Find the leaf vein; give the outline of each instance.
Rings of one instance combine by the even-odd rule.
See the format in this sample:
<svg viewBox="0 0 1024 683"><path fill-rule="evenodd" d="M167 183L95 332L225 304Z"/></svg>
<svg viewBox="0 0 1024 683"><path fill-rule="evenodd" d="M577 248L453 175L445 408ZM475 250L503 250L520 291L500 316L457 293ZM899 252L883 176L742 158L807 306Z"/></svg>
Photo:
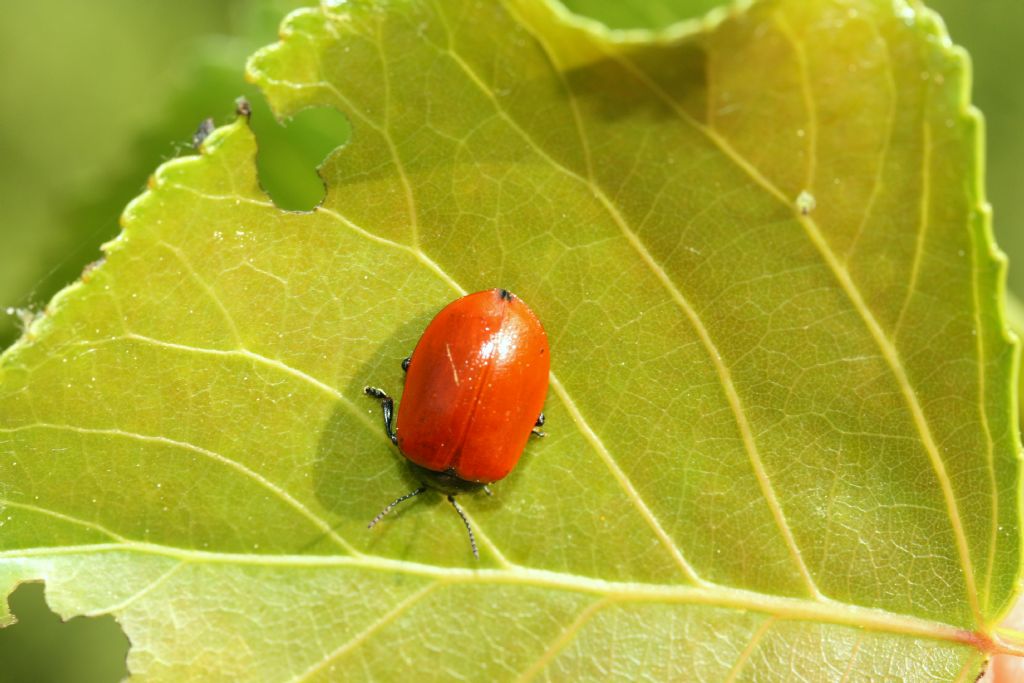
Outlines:
<svg viewBox="0 0 1024 683"><path fill-rule="evenodd" d="M772 15L775 21L785 39L790 43L795 57L800 77L801 93L807 117L807 134L806 139L807 155L806 174L804 183L805 189L813 193L816 171L818 146L819 126L817 113L810 87L811 82L807 55L802 42L798 40L792 28L781 12L777 11Z"/></svg>
<svg viewBox="0 0 1024 683"><path fill-rule="evenodd" d="M879 196L882 192L884 168L889 154L895 129L896 107L898 96L898 89L893 68L893 61L887 41L879 37L878 44L885 54L887 67L885 71L887 91L889 105L886 111L885 134L882 147L879 153L878 170L874 177L871 193L844 259L844 266L854 256L859 242L866 227L869 223Z"/></svg>
<svg viewBox="0 0 1024 683"><path fill-rule="evenodd" d="M172 253L186 269L189 274L204 291L220 311L236 345L240 347L243 345L237 324L223 301L209 283L200 275L180 248L162 240L158 244Z"/></svg>
<svg viewBox="0 0 1024 683"><path fill-rule="evenodd" d="M131 540L112 531L97 523L51 509L8 499L4 499L0 501L0 512L6 507L20 509L48 516L80 526L84 528L88 528L103 534L115 541L125 543L130 542Z"/></svg>
<svg viewBox="0 0 1024 683"><path fill-rule="evenodd" d="M340 391L311 375L282 361L271 358L244 348L234 349L217 349L193 346L160 340L140 334L130 332L118 337L107 337L101 340L91 340L74 343L78 345L93 345L126 340L135 341L184 352L216 356L242 358L296 378L319 390L345 407L363 425L372 433L390 446L390 442L374 420ZM480 539L491 551L502 566L513 566L479 522L474 522L474 526Z"/></svg>
<svg viewBox="0 0 1024 683"><path fill-rule="evenodd" d="M863 643L865 636L864 631L860 632L851 649L847 666L844 672L840 683L846 683L848 680L854 668L858 653Z"/></svg>
<svg viewBox="0 0 1024 683"><path fill-rule="evenodd" d="M987 363L985 349L985 334L981 318L981 304L978 279L981 273L977 260L978 247L975 243L975 234L972 230L971 236L972 290L973 313L976 332L975 341L978 358L978 407L981 424L987 443L986 456L989 480L992 491L992 509L990 519L990 537L986 570L983 585L983 606L988 609L990 605L992 580L998 544L999 524L999 491L996 473L994 442L986 408L987 404L987 384L985 376L985 367Z"/></svg>
<svg viewBox="0 0 1024 683"><path fill-rule="evenodd" d="M368 555L275 555L215 552L138 542L28 548L0 552L0 560L29 560L35 557L47 558L105 553L137 553L183 559L195 564L255 566L264 568L341 569L368 570L438 579L448 584L527 586L603 596L628 602L709 606L774 615L785 620L820 622L854 627L868 631L892 633L933 640L964 644L991 652L1003 652L1024 655L1024 645L1000 642L966 629L933 620L835 601L785 597L719 585L701 586L614 581L534 568L488 569L446 567Z"/></svg>
<svg viewBox="0 0 1024 683"><path fill-rule="evenodd" d="M431 592L444 583L438 581L426 585L405 598L360 632L331 652L326 654L322 659L292 679L292 683L299 683L308 679L332 662L371 638L374 634L394 621Z"/></svg>
<svg viewBox="0 0 1024 683"><path fill-rule="evenodd" d="M549 646L522 674L518 679L518 683L526 683L532 680L579 635L581 631L598 612L613 603L612 599L606 597L592 603L579 613L575 619L569 624L554 638Z"/></svg>
<svg viewBox="0 0 1024 683"><path fill-rule="evenodd" d="M893 339L898 339L901 331L905 316L917 287L924 248L930 224L929 218L931 186L931 175L930 171L932 152L932 131L926 113L923 117L921 136L922 144L921 179L920 190L921 196L918 213L918 226L911 269L910 281L892 332ZM930 94L931 88L925 85L926 94L923 110L927 113L931 98Z"/></svg>
<svg viewBox="0 0 1024 683"><path fill-rule="evenodd" d="M499 115L543 158L554 168L588 187L616 225L628 243L682 311L699 338L718 375L721 386L734 417L750 463L774 522L786 545L788 552L801 579L810 595L820 599L821 594L808 568L765 468L743 405L732 379L731 374L710 334L696 310L662 266L653 256L615 204L608 197L603 188L592 179L585 178L552 157L536 143L500 105L493 93L478 79L473 79L490 99ZM563 72L542 38L534 32L534 37L544 48L553 71L559 74ZM686 562L685 569L694 581L702 581L691 566ZM563 79L567 97L571 102L575 102L575 93ZM676 548L677 559L682 559L682 553ZM458 60L466 71L471 71L462 61ZM580 138L586 139L584 132L580 129Z"/></svg>
<svg viewBox="0 0 1024 683"><path fill-rule="evenodd" d="M756 649L762 639L778 620L778 616L771 616L764 620L748 641L731 668L724 682L725 683L733 683L742 672L746 666L750 657Z"/></svg>
<svg viewBox="0 0 1024 683"><path fill-rule="evenodd" d="M46 429L90 435L110 436L135 440L145 443L156 444L187 450L219 463L232 469L258 484L292 508L330 538L339 546L353 555L361 555L358 551L340 536L333 527L278 485L243 464L224 455L188 442L161 436L143 434L115 428L92 428L63 424L39 422L15 427L0 427L0 433L14 433L31 429Z"/></svg>
<svg viewBox="0 0 1024 683"><path fill-rule="evenodd" d="M942 492L965 584L965 590L976 624L985 623L979 608L977 589L968 543L956 497L942 457L916 392L907 375L893 340L888 338L878 321L871 312L853 279L827 243L819 226L810 216L801 215L796 208L777 187L744 157L718 132L696 121L678 106L634 64L626 58L618 57L619 61L675 111L680 119L704 135L714 144L758 185L791 211L812 245L816 248L886 360L903 397Z"/></svg>
<svg viewBox="0 0 1024 683"><path fill-rule="evenodd" d="M109 614L126 608L130 605L144 597L164 583L173 575L188 563L184 560L180 560L164 572L127 598L117 603L108 606L104 608L99 608L86 613L84 616L93 617L105 614Z"/></svg>

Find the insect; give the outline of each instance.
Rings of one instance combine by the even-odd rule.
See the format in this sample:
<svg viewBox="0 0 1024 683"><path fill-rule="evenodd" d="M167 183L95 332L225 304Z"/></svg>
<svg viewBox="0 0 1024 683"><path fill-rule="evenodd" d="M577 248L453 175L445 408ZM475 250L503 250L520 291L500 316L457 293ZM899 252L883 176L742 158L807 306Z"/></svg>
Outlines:
<svg viewBox="0 0 1024 683"><path fill-rule="evenodd" d="M394 401L383 389L365 386L364 393L380 401L386 433L407 459L422 485L389 504L369 523L370 529L400 503L434 488L445 495L465 524L474 556L479 556L471 524L454 496L483 489L489 495L488 484L502 479L514 468L531 434L544 436L536 429L544 424L543 405L547 393L550 362L547 338L539 319L522 300L503 288L469 294L447 305L430 322L411 355L401 363L406 373L405 387L397 417L397 426L393 427Z"/></svg>

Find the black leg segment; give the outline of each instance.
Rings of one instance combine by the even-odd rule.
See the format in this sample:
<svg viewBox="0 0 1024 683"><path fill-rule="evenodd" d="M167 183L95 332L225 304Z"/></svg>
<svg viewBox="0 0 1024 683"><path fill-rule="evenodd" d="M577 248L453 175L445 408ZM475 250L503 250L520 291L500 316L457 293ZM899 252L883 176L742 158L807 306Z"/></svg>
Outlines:
<svg viewBox="0 0 1024 683"><path fill-rule="evenodd" d="M541 412L536 421L535 426L532 430L532 436L542 437L546 436L545 432L541 431L539 428L545 424L545 417L543 412Z"/></svg>
<svg viewBox="0 0 1024 683"><path fill-rule="evenodd" d="M402 370L407 372L411 363L411 355L410 357L406 357L402 362L401 364Z"/></svg>
<svg viewBox="0 0 1024 683"><path fill-rule="evenodd" d="M397 436L393 428L394 402L392 398L385 392L381 389L369 386L364 388L365 394L380 401L382 409L385 428L387 434L391 441L397 445L398 441Z"/></svg>
<svg viewBox="0 0 1024 683"><path fill-rule="evenodd" d="M454 508L461 518L468 533L473 554L476 559L479 559L479 555L473 532L469 521L465 514L459 505L457 504L453 495L448 495L447 499Z"/></svg>

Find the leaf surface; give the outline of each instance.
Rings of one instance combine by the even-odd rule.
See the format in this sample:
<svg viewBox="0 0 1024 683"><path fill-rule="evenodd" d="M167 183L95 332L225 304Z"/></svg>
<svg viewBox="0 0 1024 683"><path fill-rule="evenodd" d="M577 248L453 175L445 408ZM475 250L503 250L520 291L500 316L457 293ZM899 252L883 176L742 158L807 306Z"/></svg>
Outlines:
<svg viewBox="0 0 1024 683"><path fill-rule="evenodd" d="M707 18L708 14L718 8L724 8L750 2L746 0L619 0L615 2L609 2L602 0L561 0L561 4L573 13L599 21L612 30L651 29L662 29L677 23L687 27L687 22L698 23ZM673 30L678 31L682 26L676 26Z"/></svg>
<svg viewBox="0 0 1024 683"><path fill-rule="evenodd" d="M992 243L977 176L977 119L965 105L963 61L930 14L890 3L787 0L760 3L682 35L633 34L617 39L539 3L353 2L292 14L278 44L255 54L248 71L283 117L310 106L334 106L351 119L352 141L324 162L325 202L311 213L279 211L257 185L254 138L243 119L212 134L199 156L166 163L125 215L123 235L107 246L107 262L61 294L0 365L1 586L40 577L60 613L114 613L131 639L130 670L149 679L327 680L345 678L593 679L812 680L971 680L995 645L987 634L1013 595L1019 557L1017 434L1011 399L1013 353L999 309L1004 267ZM553 365L546 440L535 442L492 497L464 497L483 555L474 563L459 520L438 495L410 505L368 533L366 523L386 502L417 485L381 429L378 407L361 393L367 383L401 394L401 363L435 311L460 294L496 286L511 288L537 311L551 338Z"/></svg>

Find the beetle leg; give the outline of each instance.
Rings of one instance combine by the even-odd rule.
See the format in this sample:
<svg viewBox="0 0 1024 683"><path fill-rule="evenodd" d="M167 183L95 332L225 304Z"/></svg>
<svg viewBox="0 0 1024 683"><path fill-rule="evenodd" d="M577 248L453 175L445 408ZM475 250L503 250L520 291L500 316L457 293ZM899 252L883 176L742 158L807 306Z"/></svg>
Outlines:
<svg viewBox="0 0 1024 683"><path fill-rule="evenodd" d="M538 428L545 424L545 416L543 412L541 412L536 421L535 426L532 430L532 436L543 437L547 434Z"/></svg>
<svg viewBox="0 0 1024 683"><path fill-rule="evenodd" d="M541 412L536 421L535 426L532 430L532 435L538 437L543 437L547 434L538 428L545 424L545 417L543 412Z"/></svg>
<svg viewBox="0 0 1024 683"><path fill-rule="evenodd" d="M407 372L411 363L411 356L404 358L401 364L402 370Z"/></svg>
<svg viewBox="0 0 1024 683"><path fill-rule="evenodd" d="M384 423L386 432L391 441L397 445L398 439L393 427L394 403L393 399L385 392L381 389L368 386L363 389L365 394L380 401L382 408Z"/></svg>
<svg viewBox="0 0 1024 683"><path fill-rule="evenodd" d="M398 498L389 504L369 523L367 528L370 529L374 526L386 515L399 504L409 499L419 495L427 491L427 486L420 486L419 488Z"/></svg>
<svg viewBox="0 0 1024 683"><path fill-rule="evenodd" d="M468 533L473 554L476 559L479 559L479 555L473 532L469 520L461 508L456 502L453 495L448 495L447 500L449 501L461 518L465 526Z"/></svg>

